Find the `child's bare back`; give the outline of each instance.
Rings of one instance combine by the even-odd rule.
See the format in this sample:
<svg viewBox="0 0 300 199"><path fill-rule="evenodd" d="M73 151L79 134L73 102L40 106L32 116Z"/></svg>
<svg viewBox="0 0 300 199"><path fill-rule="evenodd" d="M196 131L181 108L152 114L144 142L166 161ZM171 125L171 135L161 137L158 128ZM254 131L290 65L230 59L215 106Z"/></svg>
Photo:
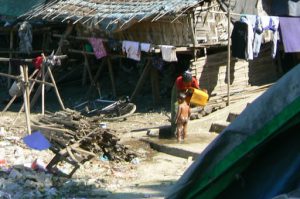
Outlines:
<svg viewBox="0 0 300 199"><path fill-rule="evenodd" d="M180 141L185 139L187 131L187 125L189 118L191 114L190 106L187 103L185 99L185 95L181 94L181 96L179 96L178 103L179 101L178 109L176 117L176 121L175 121L177 125L177 140Z"/></svg>

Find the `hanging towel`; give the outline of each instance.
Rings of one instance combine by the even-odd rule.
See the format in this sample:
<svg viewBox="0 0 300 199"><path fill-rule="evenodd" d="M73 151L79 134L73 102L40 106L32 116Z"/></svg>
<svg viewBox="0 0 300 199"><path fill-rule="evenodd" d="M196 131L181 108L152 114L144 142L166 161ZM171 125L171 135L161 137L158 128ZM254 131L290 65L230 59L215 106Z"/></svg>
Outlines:
<svg viewBox="0 0 300 199"><path fill-rule="evenodd" d="M176 49L174 46L166 45L160 45L162 56L163 60L167 62L177 62Z"/></svg>
<svg viewBox="0 0 300 199"><path fill-rule="evenodd" d="M89 38L88 40L92 46L93 47L94 55L95 55L97 59L99 59L103 57L107 56L107 53L103 43L103 40L101 38L97 38L91 37L93 38Z"/></svg>
<svg viewBox="0 0 300 199"><path fill-rule="evenodd" d="M281 17L279 18L280 24L280 26L284 48L285 53L300 52L300 42L299 38L300 32L300 18L285 17Z"/></svg>
<svg viewBox="0 0 300 199"><path fill-rule="evenodd" d="M150 51L151 44L149 43L142 43L140 44L141 46L141 51L148 52Z"/></svg>
<svg viewBox="0 0 300 199"><path fill-rule="evenodd" d="M122 49L123 53L126 53L127 57L128 58L138 61L140 61L141 57L141 52L139 42L131 41L123 41L122 44Z"/></svg>

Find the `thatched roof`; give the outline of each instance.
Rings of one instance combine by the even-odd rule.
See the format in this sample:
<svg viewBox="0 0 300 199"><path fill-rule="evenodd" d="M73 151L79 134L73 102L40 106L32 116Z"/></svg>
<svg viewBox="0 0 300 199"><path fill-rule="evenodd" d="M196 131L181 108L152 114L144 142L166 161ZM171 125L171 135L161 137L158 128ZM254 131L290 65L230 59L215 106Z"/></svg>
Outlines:
<svg viewBox="0 0 300 199"><path fill-rule="evenodd" d="M150 20L154 21L158 20L164 16L173 16L173 19L184 14L188 10L197 5L204 0L56 0L48 3L47 5L38 7L29 12L25 15L27 19L38 18L50 20L57 20L61 22L69 20L73 22L74 24L79 22L83 24L101 25L102 27L111 28L110 26L126 27L134 22L139 22L145 20Z"/></svg>

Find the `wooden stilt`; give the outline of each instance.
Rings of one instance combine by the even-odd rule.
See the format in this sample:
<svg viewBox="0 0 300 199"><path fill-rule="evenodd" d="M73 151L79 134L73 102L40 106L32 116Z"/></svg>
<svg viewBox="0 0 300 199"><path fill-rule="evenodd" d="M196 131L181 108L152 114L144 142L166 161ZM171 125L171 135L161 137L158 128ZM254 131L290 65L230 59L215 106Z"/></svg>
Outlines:
<svg viewBox="0 0 300 199"><path fill-rule="evenodd" d="M93 80L96 84L96 86L99 86L97 85L96 81L97 82L98 82L97 79L98 79L101 72L104 66L104 65L106 58L103 58L101 63L98 69L97 70L96 74L93 79ZM89 88L87 93L86 96L89 96L93 88L93 86L92 84ZM97 88L98 91L98 87Z"/></svg>
<svg viewBox="0 0 300 199"><path fill-rule="evenodd" d="M151 59L148 59L148 60L146 64L142 73L142 74L139 79L136 87L130 99L131 102L134 98L135 98L137 93L139 92L143 85L146 79L147 75L148 75L151 68Z"/></svg>
<svg viewBox="0 0 300 199"><path fill-rule="evenodd" d="M17 95L14 95L10 100L8 103L2 111L2 113L6 112L14 101L17 97Z"/></svg>
<svg viewBox="0 0 300 199"><path fill-rule="evenodd" d="M116 88L115 83L113 70L110 58L108 55L107 58L106 56L109 72L110 78L112 86L113 96L115 97L117 96L116 92Z"/></svg>
<svg viewBox="0 0 300 199"><path fill-rule="evenodd" d="M65 108L59 93L58 90L58 88L57 87L52 73L50 67L47 67L48 73L54 86L54 89L56 93L57 97L62 109L65 110Z"/></svg>
<svg viewBox="0 0 300 199"><path fill-rule="evenodd" d="M36 82L32 82L30 86L29 95L30 95L33 89ZM18 116L16 117L18 117L20 113L24 111L24 101L18 113ZM39 72L35 78L35 81L37 79L40 73ZM36 71L38 71L37 69Z"/></svg>
<svg viewBox="0 0 300 199"><path fill-rule="evenodd" d="M11 29L10 34L10 51L14 50L13 49L13 32ZM11 75L12 73L12 69L11 62L9 62L8 74ZM8 78L8 83L7 88L10 88L11 84L11 80L12 79ZM12 53L9 53L9 58L11 59L13 55Z"/></svg>
<svg viewBox="0 0 300 199"><path fill-rule="evenodd" d="M88 59L88 56L84 53L83 52L84 60L84 66L88 73L91 85L95 86L95 84L92 74Z"/></svg>
<svg viewBox="0 0 300 199"><path fill-rule="evenodd" d="M82 80L82 86L86 85L87 77L87 69L84 65L83 69Z"/></svg>
<svg viewBox="0 0 300 199"><path fill-rule="evenodd" d="M26 119L27 129L28 134L31 134L30 117L30 113L29 90L28 72L28 67L27 65L23 65L23 68L21 65L21 70L23 70L24 86L23 96L24 100L25 110Z"/></svg>
<svg viewBox="0 0 300 199"><path fill-rule="evenodd" d="M158 70L153 67L151 67L151 78L152 94L154 102L154 104L158 104L160 101L160 94L159 81Z"/></svg>

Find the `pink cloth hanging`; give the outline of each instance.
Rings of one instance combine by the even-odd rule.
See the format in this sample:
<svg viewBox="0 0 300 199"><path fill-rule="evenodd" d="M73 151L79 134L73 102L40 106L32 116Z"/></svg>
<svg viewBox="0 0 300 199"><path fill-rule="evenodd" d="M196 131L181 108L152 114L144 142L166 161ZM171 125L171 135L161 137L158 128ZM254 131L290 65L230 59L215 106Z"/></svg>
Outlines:
<svg viewBox="0 0 300 199"><path fill-rule="evenodd" d="M89 38L88 40L92 46L93 48L94 53L97 59L99 59L103 57L107 56L107 53L105 48L103 44L103 40L101 38L97 38L91 37L93 38Z"/></svg>

